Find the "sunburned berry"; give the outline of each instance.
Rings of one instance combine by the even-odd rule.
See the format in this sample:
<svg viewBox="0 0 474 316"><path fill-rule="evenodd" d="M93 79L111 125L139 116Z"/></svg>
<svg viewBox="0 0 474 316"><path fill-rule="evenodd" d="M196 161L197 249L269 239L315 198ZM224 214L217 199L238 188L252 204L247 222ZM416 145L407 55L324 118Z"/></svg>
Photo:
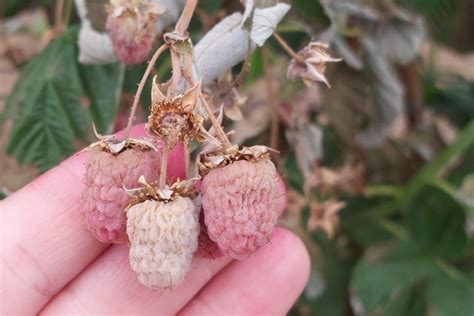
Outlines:
<svg viewBox="0 0 474 316"><path fill-rule="evenodd" d="M143 62L149 55L153 45L153 42L157 34L156 23L159 14L165 12L157 7L156 4L149 0L136 0L132 1L126 0L111 0L107 8L107 12L106 29L111 38L114 50L119 60L127 64L137 64Z"/></svg>
<svg viewBox="0 0 474 316"><path fill-rule="evenodd" d="M278 198L277 187L278 182L277 173L273 162L267 158L263 158L250 161L246 160L232 161L232 157L225 157L221 161L226 165L209 170L202 168L207 172L202 181L201 193L202 197L202 207L204 211L204 217L209 237L217 243L222 253L235 259L241 259L245 258L270 241L278 217L277 202ZM238 155L244 158L248 157L241 151Z"/></svg>
<svg viewBox="0 0 474 316"><path fill-rule="evenodd" d="M199 224L199 215L195 205L189 197L178 196L168 202L151 200L146 200L140 203L132 205L127 211L127 232L131 245L129 257L131 267L137 274L140 283L150 288L164 288L173 286L182 282L190 267L192 257L198 246Z"/></svg>
<svg viewBox="0 0 474 316"><path fill-rule="evenodd" d="M118 153L113 153L106 144L105 147L99 146L93 147L91 155L86 165L85 183L86 187L82 197L84 214L88 230L101 242L112 243L124 243L127 239L125 228L126 224L124 209L128 205L129 197L123 187L136 187L139 178L142 174L152 180L159 179L160 154L149 147L136 145L122 148Z"/></svg>

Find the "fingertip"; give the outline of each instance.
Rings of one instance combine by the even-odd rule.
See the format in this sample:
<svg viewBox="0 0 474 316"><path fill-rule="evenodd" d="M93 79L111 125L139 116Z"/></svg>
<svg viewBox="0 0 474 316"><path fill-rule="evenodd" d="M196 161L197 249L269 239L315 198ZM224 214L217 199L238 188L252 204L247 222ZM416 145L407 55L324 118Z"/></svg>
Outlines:
<svg viewBox="0 0 474 316"><path fill-rule="evenodd" d="M309 279L311 267L311 261L310 256L306 247L302 240L293 232L285 228L277 227L275 230L274 235L272 240L273 246L280 251L285 258L293 259L288 263L296 265L294 267L300 277L301 284L305 285Z"/></svg>
<svg viewBox="0 0 474 316"><path fill-rule="evenodd" d="M239 314L246 315L281 315L286 314L305 287L309 278L310 266L309 255L302 241L292 232L283 228L276 228L271 242L257 251L255 254L244 260L234 261L222 271L181 311L179 315Z"/></svg>

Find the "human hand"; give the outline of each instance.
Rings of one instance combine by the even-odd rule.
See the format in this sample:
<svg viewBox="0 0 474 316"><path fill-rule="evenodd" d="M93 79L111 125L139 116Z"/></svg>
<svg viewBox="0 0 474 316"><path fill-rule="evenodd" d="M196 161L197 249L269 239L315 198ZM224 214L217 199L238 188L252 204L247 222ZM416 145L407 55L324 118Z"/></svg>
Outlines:
<svg viewBox="0 0 474 316"><path fill-rule="evenodd" d="M276 228L272 241L246 260L236 261L229 259L212 260L195 258L186 280L176 288L153 291L138 283L135 273L128 267L128 245L111 245L100 243L87 231L79 203L83 186L84 163L88 154L83 152L70 158L0 203L1 242L0 255L1 260L0 315L60 315L83 314L91 315L106 314L171 315L281 315L287 312L306 284L309 272L309 258L303 243L287 229ZM168 172L177 176L184 172L183 153L175 150ZM135 137L143 127L134 130Z"/></svg>

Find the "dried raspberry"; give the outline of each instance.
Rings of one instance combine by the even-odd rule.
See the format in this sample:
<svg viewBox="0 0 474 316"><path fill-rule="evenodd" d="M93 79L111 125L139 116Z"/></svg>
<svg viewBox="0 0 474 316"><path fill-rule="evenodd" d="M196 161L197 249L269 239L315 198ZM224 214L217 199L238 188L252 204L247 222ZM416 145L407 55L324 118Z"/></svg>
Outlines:
<svg viewBox="0 0 474 316"><path fill-rule="evenodd" d="M138 178L143 175L152 181L158 180L161 159L159 153L152 150L147 150L143 151L138 148L129 148L116 155L99 149L95 150L91 155L86 165L85 183L86 187L83 197L83 201L84 213L88 229L100 242L121 243L126 242L127 238L125 230L126 220L124 209L128 204L129 196L123 189L124 186L128 188L136 187Z"/></svg>
<svg viewBox="0 0 474 316"><path fill-rule="evenodd" d="M131 206L127 212L127 231L131 244L129 258L131 267L138 275L139 282L150 288L160 288L173 286L182 282L190 267L192 257L198 246L198 236L200 231L197 208L190 198L178 196L174 200L167 202L148 200Z"/></svg>
<svg viewBox="0 0 474 316"><path fill-rule="evenodd" d="M224 256L217 244L217 243L211 240L207 232L207 228L204 222L204 213L205 212L201 211L200 216L200 232L198 240L198 248L195 254L196 257L201 258L216 259L220 258Z"/></svg>
<svg viewBox="0 0 474 316"><path fill-rule="evenodd" d="M211 170L203 179L201 191L205 222L210 238L217 243L223 254L236 259L241 259L245 258L270 241L278 216L277 203L278 198L277 189L278 178L274 164L268 159L263 159L256 162L241 160L233 162L227 166Z"/></svg>
<svg viewBox="0 0 474 316"><path fill-rule="evenodd" d="M153 42L157 34L157 30L155 25L159 14L163 12L153 2L146 0L137 0L133 1L125 0L111 0L110 4L107 8L108 14L106 24L107 31L111 38L115 53L117 54L118 59L128 64L137 64L143 62L148 56L152 48Z"/></svg>

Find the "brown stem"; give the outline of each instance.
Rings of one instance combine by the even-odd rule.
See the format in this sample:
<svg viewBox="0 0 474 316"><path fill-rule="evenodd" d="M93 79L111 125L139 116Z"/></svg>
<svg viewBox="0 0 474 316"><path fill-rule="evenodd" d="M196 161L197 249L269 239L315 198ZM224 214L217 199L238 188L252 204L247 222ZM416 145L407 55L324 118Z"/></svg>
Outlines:
<svg viewBox="0 0 474 316"><path fill-rule="evenodd" d="M270 69L268 61L268 52L264 47L262 50L262 58L263 62L265 83L267 92L267 96L270 102L271 108L271 126L270 143L270 147L278 151L279 122L278 107L278 102L277 93L274 87L273 80Z"/></svg>
<svg viewBox="0 0 474 316"><path fill-rule="evenodd" d="M274 32L273 35L273 36L277 41L282 48L294 59L299 62L304 64L305 63L303 59L299 56L297 54L288 44L278 33Z"/></svg>
<svg viewBox="0 0 474 316"><path fill-rule="evenodd" d="M134 99L127 125L124 135L125 139L129 137L129 134L132 126L135 119L135 115L142 91L144 87L150 73L159 56L168 48L168 44L164 44L160 47L159 47L152 57L144 74L140 82L136 93Z"/></svg>
<svg viewBox="0 0 474 316"><path fill-rule="evenodd" d="M170 85L168 89L168 93L167 97L172 99L172 94L176 93L176 92L178 85L179 80L180 82L181 76L181 70L180 57L179 53L171 49L170 51L171 55L172 69L172 77L170 81Z"/></svg>
<svg viewBox="0 0 474 316"><path fill-rule="evenodd" d="M168 156L170 148L169 144L165 141L161 157L160 177L159 180L159 189L163 189L166 183L167 168Z"/></svg>
<svg viewBox="0 0 474 316"><path fill-rule="evenodd" d="M234 87L240 85L240 84L243 80L245 75L246 75L249 64L249 55L248 52L243 62L242 68L241 69L239 73L232 82L229 87L229 89L223 94L225 95L231 91Z"/></svg>
<svg viewBox="0 0 474 316"><path fill-rule="evenodd" d="M58 33L60 33L61 30L63 25L62 24L62 17L64 6L64 0L56 0L55 6L54 25L54 31Z"/></svg>
<svg viewBox="0 0 474 316"><path fill-rule="evenodd" d="M210 119L212 124L216 130L218 138L227 148L232 147L232 145L229 140L222 127L217 120L212 110L206 100L201 96L200 98L208 115Z"/></svg>
<svg viewBox="0 0 474 316"><path fill-rule="evenodd" d="M179 19L175 27L175 32L181 35L185 35L185 31L186 32L198 1L199 0L187 0L183 10Z"/></svg>

